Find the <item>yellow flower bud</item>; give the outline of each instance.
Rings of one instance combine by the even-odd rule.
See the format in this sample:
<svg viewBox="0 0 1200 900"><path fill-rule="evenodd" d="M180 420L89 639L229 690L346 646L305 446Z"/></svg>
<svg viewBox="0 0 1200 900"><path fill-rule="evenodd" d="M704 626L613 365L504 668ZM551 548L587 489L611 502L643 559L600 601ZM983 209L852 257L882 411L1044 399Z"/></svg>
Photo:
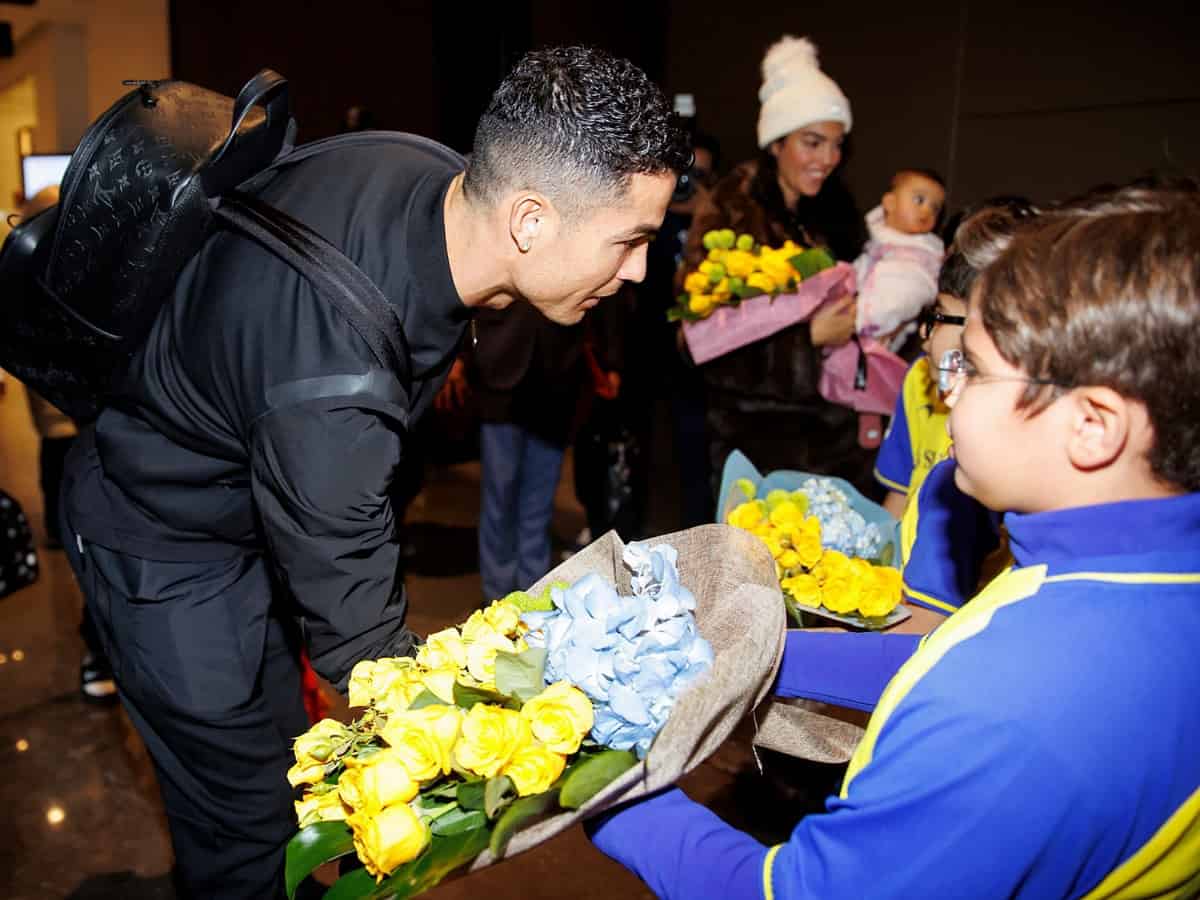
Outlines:
<svg viewBox="0 0 1200 900"><path fill-rule="evenodd" d="M294 803L298 824L301 829L318 821L337 821L344 820L347 814L346 809L342 802L338 791L334 789L321 793L307 792L300 801Z"/></svg>
<svg viewBox="0 0 1200 900"><path fill-rule="evenodd" d="M298 762L289 769L286 777L293 788L303 784L314 784L322 780L325 776L325 763L315 762L304 764Z"/></svg>
<svg viewBox="0 0 1200 900"><path fill-rule="evenodd" d="M705 315L713 309L716 304L715 300L711 295L703 293L697 293L690 296L688 302L688 307L691 312L698 315Z"/></svg>
<svg viewBox="0 0 1200 900"><path fill-rule="evenodd" d="M757 259L753 254L740 250L731 250L726 255L724 263L727 275L744 279L753 273L757 266Z"/></svg>
<svg viewBox="0 0 1200 900"><path fill-rule="evenodd" d="M354 810L372 813L393 805L406 803L418 794L419 784L412 777L398 752L392 747L374 753L362 760L348 759L338 782L338 791L342 801Z"/></svg>
<svg viewBox="0 0 1200 900"><path fill-rule="evenodd" d="M765 505L756 500L740 504L727 514L727 524L749 531L763 521L765 509Z"/></svg>
<svg viewBox="0 0 1200 900"><path fill-rule="evenodd" d="M416 782L426 782L451 771L452 752L459 733L461 713L456 706L431 705L418 710L410 710L390 716L380 735Z"/></svg>
<svg viewBox="0 0 1200 900"><path fill-rule="evenodd" d="M352 670L348 688L350 706L357 707L366 706L389 694L396 683L408 680L411 669L416 665L413 659L406 657L359 661Z"/></svg>
<svg viewBox="0 0 1200 900"><path fill-rule="evenodd" d="M775 253L764 252L759 258L759 269L765 274L782 290L790 280L796 277L795 271L786 258Z"/></svg>
<svg viewBox="0 0 1200 900"><path fill-rule="evenodd" d="M583 692L566 682L559 681L551 685L523 705L521 714L529 723L533 737L555 753L569 755L577 751L583 738L593 728L594 716L592 704Z"/></svg>
<svg viewBox="0 0 1200 900"><path fill-rule="evenodd" d="M481 703L474 705L463 719L460 738L455 746L455 755L458 765L484 778L495 777L518 749L531 741L531 736L528 724L518 711Z"/></svg>
<svg viewBox="0 0 1200 900"><path fill-rule="evenodd" d="M428 828L406 802L382 810L376 814L357 813L348 817L347 822L352 828L355 850L369 873L380 880L401 865L417 857L429 842L430 836Z"/></svg>
<svg viewBox="0 0 1200 900"><path fill-rule="evenodd" d="M301 784L314 783L321 780L324 776L325 765L333 759L336 752L345 752L353 735L347 727L337 720L326 718L317 723L304 734L295 739L293 746L296 763L288 772L288 778L293 787Z"/></svg>
<svg viewBox="0 0 1200 900"><path fill-rule="evenodd" d="M500 773L511 779L520 797L542 793L549 789L562 773L564 769L566 757L536 743L530 743L518 749Z"/></svg>

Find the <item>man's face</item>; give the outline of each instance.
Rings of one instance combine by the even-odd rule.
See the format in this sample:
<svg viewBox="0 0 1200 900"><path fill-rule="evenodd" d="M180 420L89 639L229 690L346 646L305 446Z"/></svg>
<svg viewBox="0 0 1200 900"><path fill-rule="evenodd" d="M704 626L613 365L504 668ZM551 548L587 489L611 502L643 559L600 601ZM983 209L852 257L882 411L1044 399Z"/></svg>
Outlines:
<svg viewBox="0 0 1200 900"><path fill-rule="evenodd" d="M633 175L624 195L611 204L598 206L573 221L565 221L556 214L545 218L544 231L519 260L514 275L516 291L550 320L565 325L578 323L587 310L597 305L601 299L616 293L625 282L640 282L645 276L648 244L660 227L676 184L675 173Z"/></svg>
<svg viewBox="0 0 1200 900"><path fill-rule="evenodd" d="M902 181L883 198L886 225L907 234L920 234L932 231L944 205L945 197L944 189L933 180L920 175L911 174L903 177Z"/></svg>

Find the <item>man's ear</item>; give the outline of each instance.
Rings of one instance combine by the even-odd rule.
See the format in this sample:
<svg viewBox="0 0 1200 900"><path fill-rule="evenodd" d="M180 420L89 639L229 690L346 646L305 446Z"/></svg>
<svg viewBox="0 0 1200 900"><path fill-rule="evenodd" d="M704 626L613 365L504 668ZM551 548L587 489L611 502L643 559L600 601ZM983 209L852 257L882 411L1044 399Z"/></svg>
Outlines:
<svg viewBox="0 0 1200 900"><path fill-rule="evenodd" d="M509 225L510 237L517 250L522 253L528 253L534 248L539 239L543 239L547 231L547 219L551 212L550 204L544 197L535 193L526 193L515 196L510 207Z"/></svg>
<svg viewBox="0 0 1200 900"><path fill-rule="evenodd" d="M1067 421L1067 454L1073 466L1082 471L1094 471L1114 464L1149 423L1144 415L1139 416L1132 402L1115 391L1100 385L1073 389L1063 400L1068 404Z"/></svg>

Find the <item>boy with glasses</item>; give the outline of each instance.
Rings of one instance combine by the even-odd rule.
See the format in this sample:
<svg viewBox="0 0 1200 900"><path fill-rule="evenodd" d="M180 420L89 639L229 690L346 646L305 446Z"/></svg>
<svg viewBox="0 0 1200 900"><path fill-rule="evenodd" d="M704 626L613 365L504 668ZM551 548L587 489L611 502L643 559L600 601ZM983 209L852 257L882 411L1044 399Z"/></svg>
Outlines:
<svg viewBox="0 0 1200 900"><path fill-rule="evenodd" d="M1107 202L1040 218L1023 227L974 287L947 397L958 487L989 508L1005 511L1015 564L928 637L884 689L839 795L829 800L827 813L804 818L786 843L770 849L727 825L674 789L619 811L591 828L596 845L640 875L661 896L780 897L1186 897L1200 889L1200 759L1195 687L1200 678L1200 416L1195 390L1200 375L1200 200L1194 192L1132 190L1114 193ZM811 662L788 641L780 687ZM897 861L895 847L920 835L917 849Z"/></svg>

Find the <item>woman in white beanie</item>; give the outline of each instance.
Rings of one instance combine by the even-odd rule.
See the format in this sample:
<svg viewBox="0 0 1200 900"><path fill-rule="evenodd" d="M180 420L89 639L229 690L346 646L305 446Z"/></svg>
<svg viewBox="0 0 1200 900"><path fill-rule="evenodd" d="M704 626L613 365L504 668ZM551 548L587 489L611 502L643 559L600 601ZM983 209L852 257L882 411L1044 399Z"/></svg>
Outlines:
<svg viewBox="0 0 1200 900"><path fill-rule="evenodd" d="M729 228L776 247L789 238L804 246L824 246L838 259L854 260L863 244L861 219L846 191L831 175L841 161L842 143L852 124L850 104L835 82L819 68L816 48L808 39L785 36L768 50L763 60L758 129L759 157L738 166L699 201L691 227L680 276L696 268L706 255L701 238L710 229ZM804 322L702 365L708 396L707 418L713 471L719 475L729 451L740 448L763 471L784 468L843 476L865 491L879 493L871 475L873 455L859 447L855 413L825 401L818 392L823 347L844 344L853 332L855 313L851 296L829 305Z"/></svg>

